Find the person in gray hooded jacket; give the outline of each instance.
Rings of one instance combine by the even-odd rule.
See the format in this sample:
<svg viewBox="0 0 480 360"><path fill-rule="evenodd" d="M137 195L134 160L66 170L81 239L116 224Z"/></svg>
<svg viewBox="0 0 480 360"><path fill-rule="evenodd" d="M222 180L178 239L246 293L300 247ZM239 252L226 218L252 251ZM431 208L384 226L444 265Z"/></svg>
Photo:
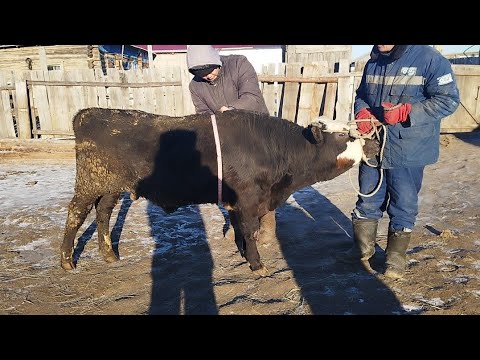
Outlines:
<svg viewBox="0 0 480 360"><path fill-rule="evenodd" d="M255 69L244 55L219 55L218 51L210 45L188 45L187 50L187 65L189 70L194 76L189 85L191 96L197 114L206 113L211 114L236 109L248 110L268 114L269 112L259 86L259 82ZM276 237L276 228L275 211L271 211L261 218L259 240L267 243ZM234 239L234 231L231 223L225 237Z"/></svg>
<svg viewBox="0 0 480 360"><path fill-rule="evenodd" d="M218 111L222 112L231 108L255 111L267 114L269 113L259 86L258 78L255 69L245 56L241 55L231 55L223 56L219 55L217 50L210 45L189 45L187 52L187 63L189 70L194 76L190 83L189 88L196 113L207 113L212 114Z"/></svg>

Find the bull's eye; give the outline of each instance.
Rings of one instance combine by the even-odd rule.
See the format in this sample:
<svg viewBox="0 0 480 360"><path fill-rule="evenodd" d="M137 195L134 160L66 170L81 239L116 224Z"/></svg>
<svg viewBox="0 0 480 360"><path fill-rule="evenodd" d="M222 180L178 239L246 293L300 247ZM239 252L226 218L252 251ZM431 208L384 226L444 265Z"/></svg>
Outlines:
<svg viewBox="0 0 480 360"><path fill-rule="evenodd" d="M339 133L338 136L340 137L344 137L348 134L344 133Z"/></svg>

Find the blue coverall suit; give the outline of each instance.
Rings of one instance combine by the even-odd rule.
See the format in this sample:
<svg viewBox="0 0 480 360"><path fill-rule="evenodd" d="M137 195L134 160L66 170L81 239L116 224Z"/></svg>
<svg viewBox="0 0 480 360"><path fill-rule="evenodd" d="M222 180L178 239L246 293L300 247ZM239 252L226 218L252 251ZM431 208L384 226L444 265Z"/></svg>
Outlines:
<svg viewBox="0 0 480 360"><path fill-rule="evenodd" d="M361 82L357 91L354 106L355 115L363 108L370 108L380 121L383 113L382 102L389 102L395 105L401 103L410 103L412 107L407 121L393 125L386 125L387 135L381 167L385 173L380 189L374 196L368 197L359 196L352 214L352 219L380 219L386 210L390 218L389 229L393 231L412 231L418 212L418 194L421 189L425 165L436 163L439 157L440 123L443 118L453 113L459 105L459 94L450 62L436 50L427 45L406 45L401 54L397 53L394 58L372 51L371 58L366 64ZM361 194L370 194L377 186L380 179L380 170L361 163L359 171L359 185Z"/></svg>

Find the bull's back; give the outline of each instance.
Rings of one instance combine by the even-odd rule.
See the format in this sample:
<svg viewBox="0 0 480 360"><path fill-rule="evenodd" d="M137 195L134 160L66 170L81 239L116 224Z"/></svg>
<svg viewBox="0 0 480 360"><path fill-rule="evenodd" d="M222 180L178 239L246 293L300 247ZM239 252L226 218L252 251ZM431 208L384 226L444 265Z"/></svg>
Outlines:
<svg viewBox="0 0 480 360"><path fill-rule="evenodd" d="M210 153L212 145L207 143L214 138L208 134L212 125L201 117L192 116L182 117L168 117L135 110L89 108L80 111L74 116L73 125L76 141L77 169L77 182L81 181L91 187L97 186L96 193L107 187L111 191L136 191L140 186L143 197L152 198L147 192L169 192L192 187L187 182L203 178L210 172L209 167L205 162L206 157L200 153Z"/></svg>

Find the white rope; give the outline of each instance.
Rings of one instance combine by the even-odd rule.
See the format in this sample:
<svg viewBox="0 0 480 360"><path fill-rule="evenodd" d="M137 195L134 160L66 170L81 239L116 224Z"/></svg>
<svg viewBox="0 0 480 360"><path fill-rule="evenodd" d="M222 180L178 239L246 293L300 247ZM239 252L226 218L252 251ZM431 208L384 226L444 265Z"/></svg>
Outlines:
<svg viewBox="0 0 480 360"><path fill-rule="evenodd" d="M217 200L218 205L222 205L222 176L223 178L222 169L222 160L221 149L218 131L217 125L216 118L214 114L212 114L211 119L213 130L216 148L217 156L217 172L218 182L217 186L218 196L218 202Z"/></svg>
<svg viewBox="0 0 480 360"><path fill-rule="evenodd" d="M357 138L363 138L372 139L375 135L380 141L380 133L377 126L374 123L373 119L358 119L347 124L351 125L355 125L354 131L350 131L350 135ZM351 168L349 171L349 176L350 182L353 188L358 195L364 197L371 197L377 193L380 188L383 181L384 173L384 169L381 168L381 163L383 158L384 150L387 138L387 131L386 126L382 124L383 134L383 139L381 142L381 147L379 155L379 165L371 165L368 161L364 153L362 159L366 165L371 167L375 167L379 166L380 172L380 179L376 187L372 192L368 194L364 194L359 191L354 184L351 177ZM372 132L365 134L361 134L356 128L356 122L367 121L371 122L372 126Z"/></svg>

